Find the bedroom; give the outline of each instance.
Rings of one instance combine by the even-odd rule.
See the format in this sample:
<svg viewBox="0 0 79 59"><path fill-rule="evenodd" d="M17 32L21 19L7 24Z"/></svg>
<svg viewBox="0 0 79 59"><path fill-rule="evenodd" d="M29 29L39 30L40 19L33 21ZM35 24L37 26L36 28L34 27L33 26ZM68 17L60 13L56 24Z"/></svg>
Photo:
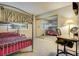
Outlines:
<svg viewBox="0 0 79 59"><path fill-rule="evenodd" d="M8 36L6 37L10 37L12 34L12 38L8 39L6 39L8 41L6 42L5 41L4 39L4 41L3 44L3 46L1 46L1 55L8 55L13 56L11 55L16 56L16 55L20 56L32 56L30 55L35 56L54 56L52 55L56 56L57 50L57 45L55 41L57 40L56 36L58 35L56 30L57 28L61 28L62 35L66 37L71 36L72 38L73 34L68 32L70 31L69 30L73 27L77 26L78 24L78 16L77 11L75 14L75 9L73 9L73 2L0 2L0 16L1 14L0 21L1 21L0 24L1 25L0 28L0 34L2 42L3 37ZM13 36L17 36L18 39L18 36L20 36L21 41L17 40L17 39L13 39L14 41L14 42L9 40L13 38ZM70 26L70 24L67 24L68 19L69 20L73 20L74 21L70 21L73 23L74 23L74 24ZM26 39L31 39L30 42L30 44L28 40L25 41L23 41L24 37ZM4 43L10 42L12 44L9 44L5 45ZM51 30L54 29L55 31L55 32ZM13 48L14 50L11 49ZM73 49L75 49L74 47ZM16 41L18 42L15 42ZM28 44L27 42L28 41Z"/></svg>

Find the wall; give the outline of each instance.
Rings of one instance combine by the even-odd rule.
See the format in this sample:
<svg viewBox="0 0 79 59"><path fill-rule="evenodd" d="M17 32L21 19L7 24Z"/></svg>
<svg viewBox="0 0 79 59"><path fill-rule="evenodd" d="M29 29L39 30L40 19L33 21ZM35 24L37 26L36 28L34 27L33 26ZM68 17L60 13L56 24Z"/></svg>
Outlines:
<svg viewBox="0 0 79 59"><path fill-rule="evenodd" d="M40 36L44 33L43 30L42 30L40 25L41 21L42 20L37 19L36 21L35 19L35 36Z"/></svg>
<svg viewBox="0 0 79 59"><path fill-rule="evenodd" d="M46 18L54 15L58 15L58 26L60 27L64 26L64 25L66 21L71 19L75 21L73 22L77 22L77 18L76 15L75 15L73 10L72 9L72 5L69 5L69 6L58 9L53 11L42 14L38 16L37 15L36 23L35 27L36 25L36 36L39 36L43 34L44 33L40 28L40 23L43 18ZM65 30L63 30L61 31L67 32L69 30L67 30L63 31ZM69 33L67 33L67 34L68 34Z"/></svg>

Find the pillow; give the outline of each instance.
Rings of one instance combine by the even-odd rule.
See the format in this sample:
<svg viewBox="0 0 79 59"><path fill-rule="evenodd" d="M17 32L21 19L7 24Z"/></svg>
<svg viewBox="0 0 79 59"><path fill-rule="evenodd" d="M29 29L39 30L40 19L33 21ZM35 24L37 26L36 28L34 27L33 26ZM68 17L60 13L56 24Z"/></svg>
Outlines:
<svg viewBox="0 0 79 59"><path fill-rule="evenodd" d="M9 37L20 36L20 34L12 32L2 32L4 33L0 33L0 38Z"/></svg>

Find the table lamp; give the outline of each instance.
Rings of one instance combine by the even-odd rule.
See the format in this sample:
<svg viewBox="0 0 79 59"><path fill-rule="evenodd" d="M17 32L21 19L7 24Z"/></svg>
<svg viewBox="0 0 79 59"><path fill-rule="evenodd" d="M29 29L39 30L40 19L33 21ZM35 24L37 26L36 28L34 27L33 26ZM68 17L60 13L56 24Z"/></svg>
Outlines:
<svg viewBox="0 0 79 59"><path fill-rule="evenodd" d="M70 38L70 33L71 25L77 24L74 22L76 21L71 20L67 20L65 23L65 25L68 25L68 30L69 36Z"/></svg>

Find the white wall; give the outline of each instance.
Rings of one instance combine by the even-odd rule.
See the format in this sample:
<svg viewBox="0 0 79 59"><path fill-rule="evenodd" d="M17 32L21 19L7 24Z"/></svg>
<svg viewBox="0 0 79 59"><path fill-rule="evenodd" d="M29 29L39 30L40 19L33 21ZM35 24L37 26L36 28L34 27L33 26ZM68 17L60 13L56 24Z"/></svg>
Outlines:
<svg viewBox="0 0 79 59"><path fill-rule="evenodd" d="M41 21L41 18L46 18L51 16L52 17L53 15L57 15L58 16L58 27L61 27L64 26L65 23L68 20L72 19L74 22L77 22L77 18L76 15L74 13L73 9L72 9L72 5L69 5L69 6L63 8L61 8L54 11L51 11L51 12L45 13L37 17L38 18L40 19L36 21L36 34L37 34L37 36L40 36L41 34L43 34L43 31L40 28L39 24L40 24ZM65 33L68 33L68 30L66 30L65 26L64 29L60 31L64 32L64 35ZM37 32L40 30L40 33ZM39 22L38 21L39 21ZM38 22L38 23L37 22ZM67 35L68 35L68 34Z"/></svg>

